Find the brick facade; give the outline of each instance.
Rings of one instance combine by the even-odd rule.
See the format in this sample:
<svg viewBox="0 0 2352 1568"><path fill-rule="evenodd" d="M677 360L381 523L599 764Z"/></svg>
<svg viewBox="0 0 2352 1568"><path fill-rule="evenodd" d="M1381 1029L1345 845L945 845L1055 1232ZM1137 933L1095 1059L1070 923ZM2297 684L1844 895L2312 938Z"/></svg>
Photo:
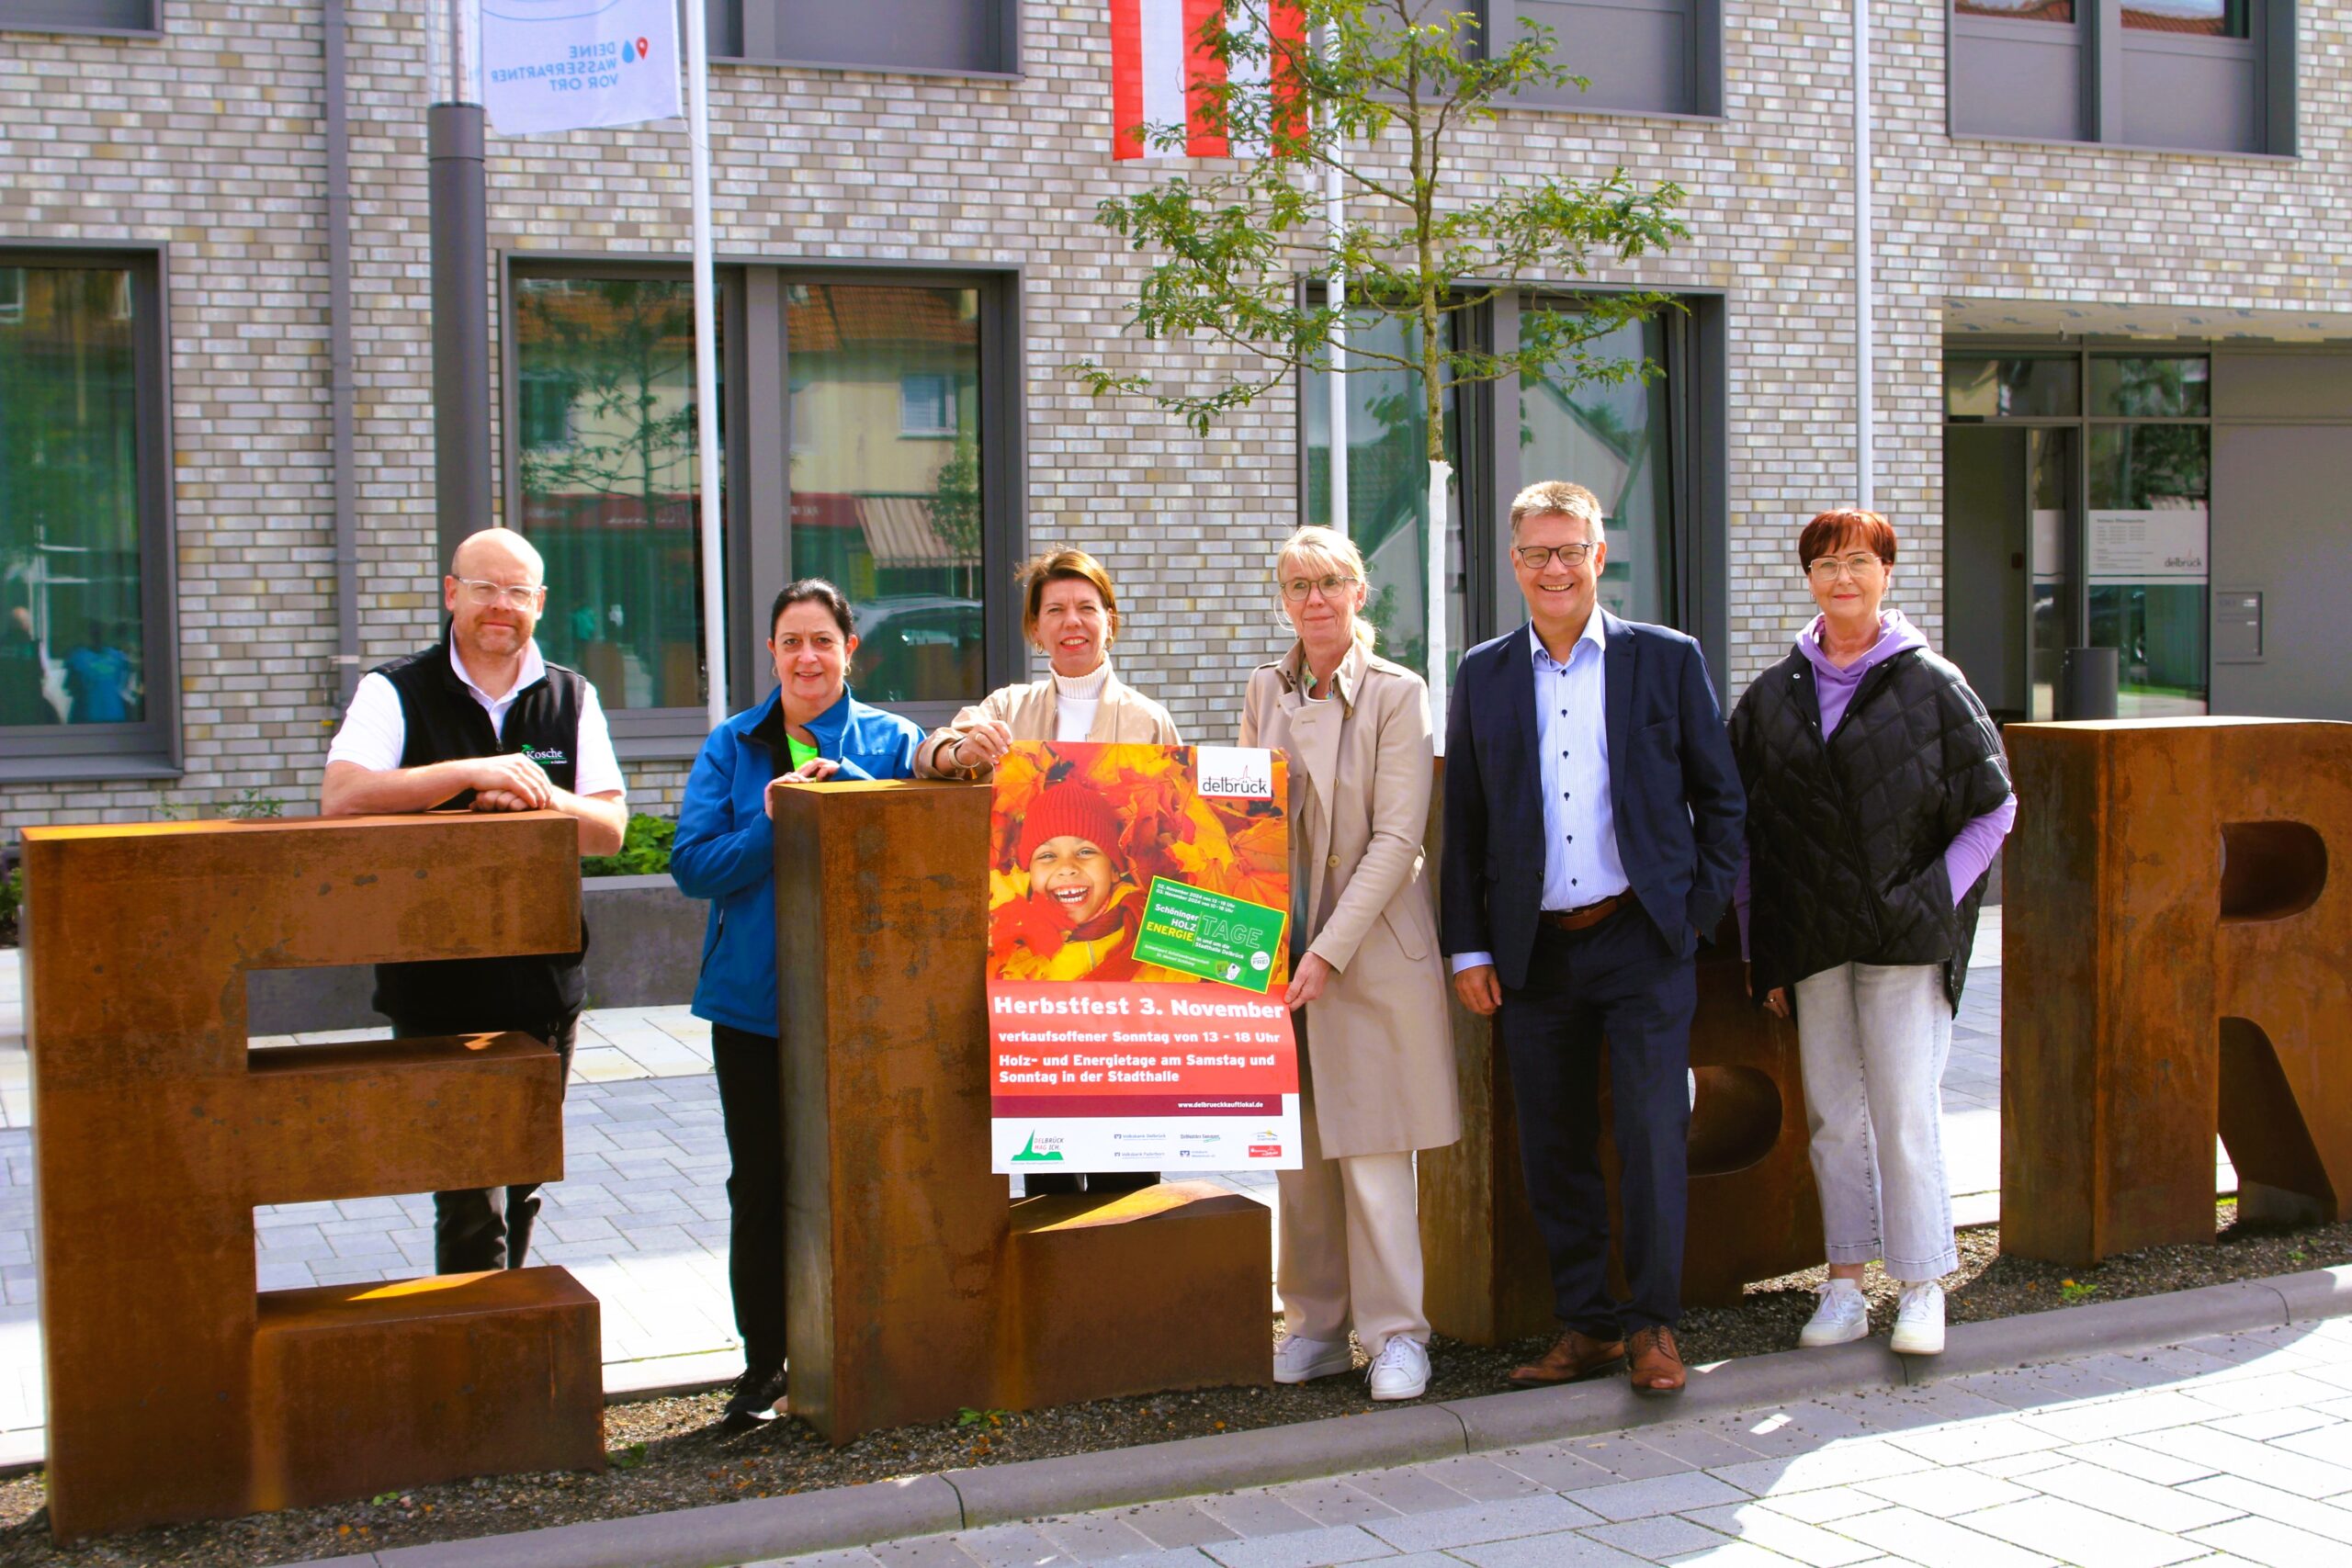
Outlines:
<svg viewBox="0 0 2352 1568"><path fill-rule="evenodd" d="M0 240L164 247L169 264L172 480L186 773L170 799L214 803L252 789L306 809L336 712L321 25L315 0L170 0L160 40L0 32ZM1023 78L1012 82L738 65L716 71L713 97L720 254L741 260L951 264L1021 270L1028 548L1083 544L1112 566L1128 611L1120 667L1204 737L1228 730L1247 666L1279 647L1267 559L1298 514L1295 417L1283 398L1199 438L1146 404L1093 402L1061 369L1087 354L1169 380L1208 365L1112 336L1125 318L1142 266L1093 222L1094 203L1167 169L1111 163L1107 31L1093 8L1025 5ZM1913 0L1875 8L1878 503L1905 532L1895 599L1940 637L1941 344L1946 297L2352 311L2333 217L2352 209L2346 7L2302 6L2301 158L2286 160L1956 140L1945 133L1942 6ZM1730 671L1735 688L1775 657L1811 608L1787 551L1799 522L1854 494L1849 9L1841 5L1726 0L1722 120L1516 112L1464 141L1458 166L1481 183L1537 170L1679 181L1691 239L1623 279L1727 298ZM352 0L348 34L363 649L368 662L430 640L436 619L422 7L398 0ZM686 144L679 128L492 141L493 254L680 258L687 237ZM158 804L153 782L0 785L5 823L143 818ZM632 766L635 804L669 809L682 761Z"/></svg>

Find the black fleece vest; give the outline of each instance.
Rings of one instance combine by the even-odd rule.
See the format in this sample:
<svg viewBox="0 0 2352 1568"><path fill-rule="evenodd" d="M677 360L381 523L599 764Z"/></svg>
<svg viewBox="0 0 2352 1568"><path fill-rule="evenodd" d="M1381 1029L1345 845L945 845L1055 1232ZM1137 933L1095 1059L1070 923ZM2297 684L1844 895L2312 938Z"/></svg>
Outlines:
<svg viewBox="0 0 2352 1568"><path fill-rule="evenodd" d="M452 666L447 636L439 645L380 666L375 672L390 681L401 703L406 734L401 767L519 752L532 757L559 788L575 788L580 719L587 682L578 672L549 663L543 677L522 691L507 712L502 735ZM568 953L379 964L374 1007L406 1032L461 1032L511 1029L543 1034L582 1007L585 992L582 963L588 937L583 920L581 951ZM442 803L441 809L466 807L474 796L469 789Z"/></svg>

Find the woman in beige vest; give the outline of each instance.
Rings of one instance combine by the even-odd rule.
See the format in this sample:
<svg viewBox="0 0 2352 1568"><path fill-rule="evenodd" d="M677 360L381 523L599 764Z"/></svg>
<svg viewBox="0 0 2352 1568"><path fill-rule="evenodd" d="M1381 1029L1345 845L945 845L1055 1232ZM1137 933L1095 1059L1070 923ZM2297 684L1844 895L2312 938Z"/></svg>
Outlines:
<svg viewBox="0 0 2352 1568"><path fill-rule="evenodd" d="M1434 770L1427 691L1419 676L1373 653L1374 627L1360 616L1368 592L1363 557L1342 535L1309 526L1285 543L1276 568L1282 603L1299 640L1281 661L1257 669L1247 690L1239 744L1284 749L1291 763L1292 979L1286 1000L1300 1015L1303 1168L1277 1173L1282 1249L1277 1284L1288 1333L1275 1351L1275 1381L1293 1383L1351 1370L1350 1328L1373 1359L1367 1374L1374 1400L1414 1399L1425 1392L1430 1372L1412 1153L1454 1143L1461 1128L1444 977L1422 849Z"/></svg>
<svg viewBox="0 0 2352 1568"><path fill-rule="evenodd" d="M1052 669L1045 680L1001 687L928 737L916 750L917 777L977 779L988 776L1013 742L1044 740L1181 745L1179 731L1164 707L1118 681L1107 656L1119 626L1115 594L1110 576L1099 562L1082 550L1068 549L1044 557L1024 569L1023 636L1047 656Z"/></svg>
<svg viewBox="0 0 2352 1568"><path fill-rule="evenodd" d="M1023 570L1023 636L1047 656L1052 669L1044 680L1001 687L925 739L915 750L917 777L974 779L987 777L1015 741L1114 742L1181 745L1176 726L1163 706L1119 682L1107 657L1118 626L1115 592L1106 570L1088 553L1069 548L1041 558ZM1157 1172L1097 1173L1084 1177L1085 1190L1096 1193L1131 1190L1156 1183ZM1081 1178L1072 1174L1032 1173L1023 1181L1027 1194L1080 1190Z"/></svg>

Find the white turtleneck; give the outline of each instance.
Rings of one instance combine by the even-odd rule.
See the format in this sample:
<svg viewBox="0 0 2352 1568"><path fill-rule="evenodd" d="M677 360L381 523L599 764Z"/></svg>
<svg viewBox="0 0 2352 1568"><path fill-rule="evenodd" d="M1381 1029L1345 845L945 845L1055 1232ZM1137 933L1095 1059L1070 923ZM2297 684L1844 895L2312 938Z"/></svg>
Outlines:
<svg viewBox="0 0 2352 1568"><path fill-rule="evenodd" d="M1057 741L1084 742L1091 730L1110 675L1110 667L1107 660L1090 674L1076 678L1063 677L1057 671L1053 676L1057 696Z"/></svg>

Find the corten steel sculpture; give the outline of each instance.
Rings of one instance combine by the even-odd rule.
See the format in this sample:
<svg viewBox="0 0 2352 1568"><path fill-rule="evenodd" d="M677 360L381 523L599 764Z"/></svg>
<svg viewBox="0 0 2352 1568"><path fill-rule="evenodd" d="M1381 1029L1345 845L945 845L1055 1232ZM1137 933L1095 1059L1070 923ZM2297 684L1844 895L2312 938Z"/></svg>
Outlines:
<svg viewBox="0 0 2352 1568"><path fill-rule="evenodd" d="M1690 1180L1682 1297L1689 1305L1736 1302L1744 1284L1820 1264L1825 1254L1816 1187L1810 1163L1797 1041L1793 1025L1757 1009L1746 997L1736 926L1727 915L1714 944L1702 952L1698 965L1698 1009L1690 1043L1697 1090L1690 1140ZM1469 1344L1497 1345L1551 1332L1555 1319L1548 1261L1525 1196L1508 1071L1489 1021L1454 1003L1452 1010L1464 1132L1459 1143L1418 1156L1427 1312L1436 1331ZM1617 1163L1608 1140L1607 1067L1603 1062L1602 1160L1614 1209ZM1427 864L1437 867L1441 788L1427 831Z"/></svg>
<svg viewBox="0 0 2352 1568"><path fill-rule="evenodd" d="M2213 1142L2218 1132L2239 1175L2241 1214L2341 1219L2352 1184L2352 885L2332 863L2352 854L2352 725L2301 721L2191 719L2014 725L2004 733L2022 807L2005 863L2002 1250L2076 1266L2149 1246L2214 1238Z"/></svg>
<svg viewBox="0 0 2352 1568"><path fill-rule="evenodd" d="M57 1539L313 1503L469 1474L603 1465L597 1302L560 1268L256 1293L254 1206L550 1180L561 1176L560 1063L545 1043L520 1034L248 1050L245 977L249 970L568 951L580 940L576 823L554 814L27 829L28 1006L49 1418L48 1506Z"/></svg>
<svg viewBox="0 0 2352 1568"><path fill-rule="evenodd" d="M951 1416L960 1408L1026 1408L1127 1393L1271 1381L1270 1216L1264 1206L1204 1182L1173 1181L1115 1198L1060 1194L1009 1202L1006 1178L991 1174L984 981L986 863L991 792L976 785L889 783L785 786L775 807L785 1114L789 1145L787 1270L792 1411L837 1443L871 1429Z"/></svg>

